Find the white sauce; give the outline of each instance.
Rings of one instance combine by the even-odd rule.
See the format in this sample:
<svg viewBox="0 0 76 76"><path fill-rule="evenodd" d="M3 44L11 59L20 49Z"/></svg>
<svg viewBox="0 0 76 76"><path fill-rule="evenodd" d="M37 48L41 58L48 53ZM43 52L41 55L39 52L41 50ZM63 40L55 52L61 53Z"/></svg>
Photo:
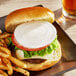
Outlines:
<svg viewBox="0 0 76 76"><path fill-rule="evenodd" d="M16 50L16 57L19 59L24 59L24 52L21 50Z"/></svg>

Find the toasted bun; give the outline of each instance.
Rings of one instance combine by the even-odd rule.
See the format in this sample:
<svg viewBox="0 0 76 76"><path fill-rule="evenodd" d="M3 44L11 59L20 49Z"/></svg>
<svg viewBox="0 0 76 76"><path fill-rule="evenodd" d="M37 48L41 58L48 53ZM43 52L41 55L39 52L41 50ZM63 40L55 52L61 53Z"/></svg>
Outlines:
<svg viewBox="0 0 76 76"><path fill-rule="evenodd" d="M25 69L32 71L38 71L46 69L50 67L51 67L57 63L58 63L58 62L61 58L61 48L59 43L59 48L56 49L54 54L52 55L54 56L50 55L51 58L52 56L52 60L47 60L44 62L39 64L35 64L27 63L26 61L27 68Z"/></svg>
<svg viewBox="0 0 76 76"><path fill-rule="evenodd" d="M13 32L16 27L17 26L22 23L34 20L43 20L48 21L52 23L54 20L54 14L50 9L42 7L31 7L27 8L23 8L15 11L11 13L6 17L5 24L5 28L7 32Z"/></svg>

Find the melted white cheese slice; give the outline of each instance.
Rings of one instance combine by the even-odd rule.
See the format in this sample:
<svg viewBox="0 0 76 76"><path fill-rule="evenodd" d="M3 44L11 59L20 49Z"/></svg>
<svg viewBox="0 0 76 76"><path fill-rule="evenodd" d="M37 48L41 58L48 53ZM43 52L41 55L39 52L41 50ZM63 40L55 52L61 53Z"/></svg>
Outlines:
<svg viewBox="0 0 76 76"><path fill-rule="evenodd" d="M57 32L54 26L50 23L46 21L32 21L30 22L26 22L28 23L21 24L15 29L14 34L15 38L19 44L25 47L29 48L33 49L32 48L36 49L37 48L43 47L49 44L55 39Z"/></svg>
<svg viewBox="0 0 76 76"><path fill-rule="evenodd" d="M58 56L57 55L56 51L52 51L52 53L50 54L46 54L45 56L41 56L35 55L37 56L33 56L30 58L25 58L24 56L24 52L21 50L16 50L16 57L21 60L28 59L45 59L52 60L56 60Z"/></svg>

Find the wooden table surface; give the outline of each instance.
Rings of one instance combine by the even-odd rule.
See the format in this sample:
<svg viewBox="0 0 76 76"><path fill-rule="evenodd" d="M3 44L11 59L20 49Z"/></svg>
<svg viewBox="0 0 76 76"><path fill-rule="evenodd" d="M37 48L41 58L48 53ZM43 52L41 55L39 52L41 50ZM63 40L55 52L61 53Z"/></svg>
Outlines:
<svg viewBox="0 0 76 76"><path fill-rule="evenodd" d="M9 14L11 11L22 8L26 7L33 6L41 4L46 7L52 10L53 11L55 11L62 7L62 3L61 0L0 0L0 17L2 17ZM69 28L66 30L65 30L67 33L72 39L76 44L76 24L73 25ZM70 71L59 76L76 76L76 69L71 71Z"/></svg>

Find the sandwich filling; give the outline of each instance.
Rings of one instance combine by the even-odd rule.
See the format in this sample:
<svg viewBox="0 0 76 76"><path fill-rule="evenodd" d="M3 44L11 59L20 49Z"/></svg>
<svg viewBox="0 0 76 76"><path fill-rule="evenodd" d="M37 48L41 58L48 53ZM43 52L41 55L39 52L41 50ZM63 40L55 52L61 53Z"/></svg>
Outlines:
<svg viewBox="0 0 76 76"><path fill-rule="evenodd" d="M47 58L45 57L45 58L43 57L45 56L47 55L45 54L49 54L50 55L53 51L57 50L55 49L59 47L59 45L57 40L57 36L55 39L49 46L41 50L37 51L31 51L23 50L14 45L12 41L11 37L8 38L9 41L8 46L11 47L11 50L12 48L15 52L19 53L23 53L24 57L23 55L23 59L32 58L37 58L41 57L44 58L45 59Z"/></svg>
<svg viewBox="0 0 76 76"><path fill-rule="evenodd" d="M22 60L27 59L29 59L30 62L30 59L36 59L36 60L39 59L45 59L43 60L48 59L50 59L50 55L54 55L53 54L55 51L59 46L57 39L57 35L55 27L50 23L45 21L35 21L37 22L33 22L29 24L30 23L26 23L26 25L23 24L17 27L14 32L15 39L17 40L18 44L23 45L21 46L29 48L28 50L26 49L27 48L23 49L15 45L14 42L13 42L11 37L8 38L9 41L8 46L12 48L9 49L13 49L16 55L16 57ZM44 46L49 45L46 47ZM43 48L40 48L41 47Z"/></svg>

